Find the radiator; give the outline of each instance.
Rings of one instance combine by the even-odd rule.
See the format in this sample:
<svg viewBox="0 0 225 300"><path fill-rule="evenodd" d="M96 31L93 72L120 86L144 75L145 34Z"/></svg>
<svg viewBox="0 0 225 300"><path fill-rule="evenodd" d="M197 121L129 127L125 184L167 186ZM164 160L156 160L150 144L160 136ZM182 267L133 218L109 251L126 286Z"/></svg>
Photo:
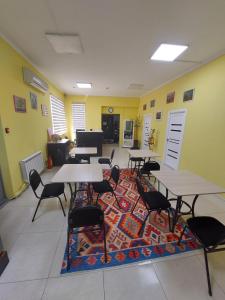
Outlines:
<svg viewBox="0 0 225 300"><path fill-rule="evenodd" d="M44 169L44 164L43 157L41 151L39 151L24 159L20 161L21 170L23 179L25 182L29 183L29 173L31 169L34 169L38 171L38 173L42 172Z"/></svg>

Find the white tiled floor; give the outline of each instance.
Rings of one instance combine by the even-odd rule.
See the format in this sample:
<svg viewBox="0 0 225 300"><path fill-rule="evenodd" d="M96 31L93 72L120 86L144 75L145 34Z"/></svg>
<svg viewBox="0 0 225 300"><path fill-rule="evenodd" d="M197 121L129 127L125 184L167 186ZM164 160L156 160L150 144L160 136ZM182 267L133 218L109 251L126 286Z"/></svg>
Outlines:
<svg viewBox="0 0 225 300"><path fill-rule="evenodd" d="M66 225L67 219L63 215L60 207L56 199L47 200L41 205L34 223L30 222L37 203L30 187L19 197L0 209L0 233L5 247L8 251L10 262L0 279L0 300L10 300L14 299L23 300L79 299L106 300L146 299L171 300L175 299L184 300L188 299L197 300L210 299L207 292L207 287L204 262L201 250L158 260L150 261L147 265L143 263L116 268L76 273L60 276L61 264L66 242ZM210 269L212 280L213 295L212 299L220 300L225 299L225 252L209 254ZM225 223L225 201L217 196L205 196L198 199L196 207L196 212L201 215L205 214L214 216ZM113 162L121 167L127 167L128 155L127 150L116 147L115 157ZM42 176L44 182L49 181L57 168L45 172ZM104 155L109 156L111 152L112 146L104 146ZM97 162L95 158L91 162ZM66 207L65 200L63 203ZM67 188L67 196L69 192Z"/></svg>

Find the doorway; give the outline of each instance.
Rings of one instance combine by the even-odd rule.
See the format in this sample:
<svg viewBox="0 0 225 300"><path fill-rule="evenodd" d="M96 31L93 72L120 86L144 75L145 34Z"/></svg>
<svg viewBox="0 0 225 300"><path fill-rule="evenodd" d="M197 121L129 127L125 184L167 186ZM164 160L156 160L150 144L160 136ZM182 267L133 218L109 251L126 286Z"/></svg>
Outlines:
<svg viewBox="0 0 225 300"><path fill-rule="evenodd" d="M173 169L178 169L180 157L181 155L181 150L184 132L184 128L186 115L186 110L175 110L177 111L173 111L169 112L168 117L167 134L165 146L165 156L164 163L169 166Z"/></svg>
<svg viewBox="0 0 225 300"><path fill-rule="evenodd" d="M0 175L0 207L4 202L5 204L6 199L5 195L2 181L1 176L1 172Z"/></svg>
<svg viewBox="0 0 225 300"><path fill-rule="evenodd" d="M142 149L149 149L149 141L151 129L151 116L149 115L144 115L143 127L142 138Z"/></svg>
<svg viewBox="0 0 225 300"><path fill-rule="evenodd" d="M118 114L102 114L102 127L104 139L104 141L102 142L106 143L113 144L111 143L119 144L119 137L120 119L120 115Z"/></svg>

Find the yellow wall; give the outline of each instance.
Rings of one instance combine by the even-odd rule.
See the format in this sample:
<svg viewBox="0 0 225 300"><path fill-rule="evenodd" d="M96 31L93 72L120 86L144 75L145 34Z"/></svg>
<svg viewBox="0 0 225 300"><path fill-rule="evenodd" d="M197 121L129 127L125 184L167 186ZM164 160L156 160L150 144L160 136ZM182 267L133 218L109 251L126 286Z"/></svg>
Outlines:
<svg viewBox="0 0 225 300"><path fill-rule="evenodd" d="M225 186L225 80L225 55L216 60L152 92L141 98L139 109L139 113L143 118L143 104L147 104L148 109L144 113L150 113L153 117L152 128L156 129L158 133L157 144L154 149L161 154L163 159L166 134L168 111L176 109L186 108L187 112L182 151L179 169L188 169L222 186ZM187 102L183 102L183 92L193 88L195 89L194 100ZM175 90L175 102L170 104L166 104L166 97L167 93ZM155 120L155 113L162 110L162 121ZM151 99L156 99L156 106L150 109L149 104ZM141 137L142 131L142 127L139 130L139 137Z"/></svg>
<svg viewBox="0 0 225 300"><path fill-rule="evenodd" d="M67 117L68 122L69 134L72 139L74 138L73 134L72 121L72 103L86 103L86 130L93 129L101 129L101 114L106 112L108 107L113 107L113 113L120 114L120 144L122 144L122 137L123 123L125 119L135 119L137 115L139 103L139 98L110 97L98 96L65 96L65 102Z"/></svg>
<svg viewBox="0 0 225 300"><path fill-rule="evenodd" d="M0 80L1 84L0 91L0 146L1 150L0 155L0 161L1 169L5 190L8 198L13 198L24 188L19 165L19 161L24 158L39 150L43 152L45 159L46 156L47 128L52 127L51 123L51 119L49 95L51 93L60 98L63 99L63 94L57 89L49 83L49 92L45 94L34 89L23 82L22 67L25 66L34 71L44 79L29 63L10 46L0 38ZM15 112L13 99L13 95L17 95L26 99L26 103L27 113L21 113ZM34 92L38 98L38 110L31 109L30 98L30 91ZM48 108L49 114L47 117L43 117L41 113L41 104L46 104ZM10 133L6 135L5 130L6 126L10 128Z"/></svg>

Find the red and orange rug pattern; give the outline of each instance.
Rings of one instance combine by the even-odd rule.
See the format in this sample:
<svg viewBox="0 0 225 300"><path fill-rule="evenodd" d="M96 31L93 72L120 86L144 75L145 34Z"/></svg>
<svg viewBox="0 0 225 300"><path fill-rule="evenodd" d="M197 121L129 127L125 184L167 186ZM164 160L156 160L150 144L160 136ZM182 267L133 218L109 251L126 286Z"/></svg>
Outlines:
<svg viewBox="0 0 225 300"><path fill-rule="evenodd" d="M151 259L157 258L194 250L200 248L199 244L190 232L186 232L180 245L177 245L177 241L185 224L181 218L177 224L174 233L169 231L168 220L168 214L163 212L160 213L152 212L143 229L140 235L139 233L147 212L141 198L132 214L131 211L139 196L136 188L135 179L135 175L131 173L129 169L122 169L119 183L116 190L116 194L121 207L120 209L115 199L110 193L102 195L99 199L99 204L104 211L108 258L108 262L104 264L103 237L103 233L99 231L97 232L87 232L76 235L72 235L70 240L71 266L69 272L73 272L85 270L90 270L121 265ZM67 273L67 261L65 252L61 273ZM82 199L83 195L81 193L76 201L77 205L84 202ZM147 180L142 180L148 189L154 190ZM109 170L104 170L104 177L109 178ZM96 194L93 198L96 199Z"/></svg>

